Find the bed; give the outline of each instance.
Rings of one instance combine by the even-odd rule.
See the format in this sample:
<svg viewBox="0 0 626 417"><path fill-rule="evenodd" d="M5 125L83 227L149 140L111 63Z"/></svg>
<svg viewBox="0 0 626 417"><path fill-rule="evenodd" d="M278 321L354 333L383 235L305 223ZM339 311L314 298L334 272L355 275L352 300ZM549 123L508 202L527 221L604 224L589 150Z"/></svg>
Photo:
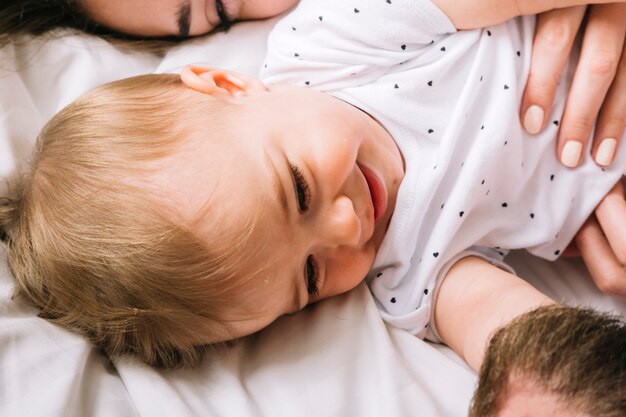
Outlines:
<svg viewBox="0 0 626 417"><path fill-rule="evenodd" d="M282 318L263 331L208 359L197 369L169 372L152 369L130 360L110 360L84 339L36 317L36 309L11 299L13 280L7 268L4 252L0 248L0 416L6 416L308 416L465 416L476 380L475 374L447 347L424 342L383 323L372 298L364 284L345 295L318 303L295 315ZM98 38L85 35L62 36L45 42L33 39L6 47L0 54L0 193L5 177L26 164L39 128L56 112L86 90L107 81L148 72L175 72L187 63L201 63L255 74L265 52L265 37L276 20L238 24L228 33L189 41L160 55L117 48ZM569 304L591 306L626 316L626 303L598 293L579 260L565 259L550 263L516 251L507 258L518 274L555 299Z"/></svg>

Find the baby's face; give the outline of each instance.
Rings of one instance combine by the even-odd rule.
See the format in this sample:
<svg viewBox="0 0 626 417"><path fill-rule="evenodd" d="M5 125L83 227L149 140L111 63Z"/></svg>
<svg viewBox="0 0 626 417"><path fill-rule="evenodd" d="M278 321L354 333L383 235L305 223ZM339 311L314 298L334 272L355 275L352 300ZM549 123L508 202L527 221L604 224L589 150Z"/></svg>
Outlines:
<svg viewBox="0 0 626 417"><path fill-rule="evenodd" d="M193 119L197 126L186 152L169 164L162 179L186 219L193 219L205 206L210 209L193 223L195 230L211 245L221 232L228 242L230 230L242 231L250 224L256 224L250 237L256 246L246 259L241 259L241 271L257 275L248 284L244 295L234 303L232 322L237 336L250 334L266 326L281 315L295 312L312 302L348 291L361 282L371 267L392 215L399 186L404 174L403 159L393 139L376 121L358 109L324 94L296 87L277 86L227 98L236 108L219 120L219 127ZM206 99L216 99L206 94Z"/></svg>
<svg viewBox="0 0 626 417"><path fill-rule="evenodd" d="M205 34L219 27L226 26L233 21L262 19L278 15L296 4L298 0L80 0L80 4L91 19L98 23L121 33L140 36L180 36L185 37Z"/></svg>

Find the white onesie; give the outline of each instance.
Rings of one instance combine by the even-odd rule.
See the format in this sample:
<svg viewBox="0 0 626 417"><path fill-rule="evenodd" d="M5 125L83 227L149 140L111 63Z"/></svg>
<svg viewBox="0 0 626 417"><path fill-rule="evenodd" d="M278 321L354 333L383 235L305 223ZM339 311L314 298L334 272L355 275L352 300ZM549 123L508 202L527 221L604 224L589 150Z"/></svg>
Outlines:
<svg viewBox="0 0 626 417"><path fill-rule="evenodd" d="M295 10L280 21L270 35L267 59L261 74L264 82L307 86L324 91L369 113L391 133L406 160L406 170L390 225L367 281L385 320L416 335L436 339L436 331L427 331L433 311L433 300L440 278L458 258L474 252L500 266L507 250L522 248L547 259L557 258L604 195L620 179L626 168L626 149L618 150L617 158L610 168L600 169L587 154L582 166L574 170L563 167L555 158L556 134L570 80L567 76L559 86L550 120L545 131L532 137L522 129L519 119L521 96L528 75L535 17L518 18L483 30L457 31L445 14L428 0L302 0Z"/></svg>

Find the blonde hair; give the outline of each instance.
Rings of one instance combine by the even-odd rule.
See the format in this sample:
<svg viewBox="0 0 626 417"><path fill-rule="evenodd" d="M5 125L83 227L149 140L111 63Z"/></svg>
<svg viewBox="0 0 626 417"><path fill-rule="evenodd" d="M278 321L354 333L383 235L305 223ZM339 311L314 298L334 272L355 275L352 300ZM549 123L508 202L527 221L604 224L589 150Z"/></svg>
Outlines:
<svg viewBox="0 0 626 417"><path fill-rule="evenodd" d="M110 355L134 354L150 365L170 368L197 365L206 347L198 335L210 334L215 342L233 338L223 314L233 307L233 295L245 280L238 276L237 264L248 245L249 227L231 241L216 240L208 245L190 230L172 219L160 196L139 186L135 178L150 174L158 161L179 150L191 131L179 117L189 100L198 100L198 94L186 88L175 75L147 75L111 83L90 92L57 114L42 130L30 171L11 198L0 199L0 237L4 242L11 270L16 280L16 294L29 300L41 309L40 316L85 335ZM205 122L208 114L226 111L215 105L208 107L204 100L201 108Z"/></svg>

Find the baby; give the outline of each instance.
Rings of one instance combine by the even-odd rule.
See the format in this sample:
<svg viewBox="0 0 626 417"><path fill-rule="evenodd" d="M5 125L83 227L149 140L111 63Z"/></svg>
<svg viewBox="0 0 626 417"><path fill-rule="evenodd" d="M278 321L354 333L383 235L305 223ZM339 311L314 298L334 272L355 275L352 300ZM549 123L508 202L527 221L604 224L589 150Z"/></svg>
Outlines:
<svg viewBox="0 0 626 417"><path fill-rule="evenodd" d="M169 367L196 364L207 347L256 332L284 314L296 312L308 304L350 290L366 278L384 319L418 336L447 343L478 370L491 333L518 315L552 301L512 274L502 260L508 249L523 248L549 259L557 258L598 203L622 208L624 199L602 199L607 193L620 194L618 183L626 167L626 153L605 170L588 161L572 172L555 161L552 148L557 126L532 139L526 138L516 115L528 68L534 21L530 16L480 30L458 32L443 10L424 0L361 0L348 4L334 0L304 1L273 30L262 81L230 71L191 66L176 75L148 75L115 82L90 92L57 114L42 130L31 169L12 197L0 199L0 230L19 293L42 309L40 315L84 334L112 355L131 353L150 364ZM562 84L554 114L561 113L567 83ZM492 22L516 15L515 7L505 14L498 10ZM622 217L614 228L625 237Z"/></svg>

